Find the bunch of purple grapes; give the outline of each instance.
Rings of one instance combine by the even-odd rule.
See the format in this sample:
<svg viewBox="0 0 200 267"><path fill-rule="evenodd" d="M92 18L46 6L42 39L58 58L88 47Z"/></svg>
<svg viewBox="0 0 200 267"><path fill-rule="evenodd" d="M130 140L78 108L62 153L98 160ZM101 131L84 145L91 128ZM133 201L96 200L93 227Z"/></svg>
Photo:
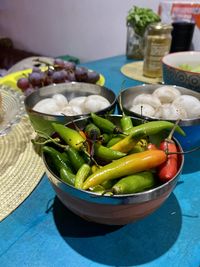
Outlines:
<svg viewBox="0 0 200 267"><path fill-rule="evenodd" d="M53 65L47 64L47 70L43 71L38 67L33 67L32 72L23 77L18 79L17 84L18 87L23 91L25 95L28 95L34 91L44 86L47 86L51 84L66 83L75 81L77 82L81 82L92 83L94 84L99 80L100 76L97 72L88 70L88 69L84 67L78 66L73 62L67 61L60 59L55 59Z"/></svg>

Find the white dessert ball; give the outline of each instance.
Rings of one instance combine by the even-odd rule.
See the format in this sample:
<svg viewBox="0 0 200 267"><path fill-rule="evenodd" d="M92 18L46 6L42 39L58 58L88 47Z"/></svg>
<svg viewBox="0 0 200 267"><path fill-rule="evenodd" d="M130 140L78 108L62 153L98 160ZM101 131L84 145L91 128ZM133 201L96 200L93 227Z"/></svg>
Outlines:
<svg viewBox="0 0 200 267"><path fill-rule="evenodd" d="M161 102L157 96L153 96L152 94L147 94L143 93L145 94L141 94L137 96L133 99L132 105L143 104L148 104L152 106L154 108L158 108L161 104Z"/></svg>
<svg viewBox="0 0 200 267"><path fill-rule="evenodd" d="M137 105L133 105L130 109L130 111L131 111L138 114L145 116L152 117L154 117L155 113L155 110L151 105L147 104L135 104Z"/></svg>
<svg viewBox="0 0 200 267"><path fill-rule="evenodd" d="M163 103L170 103L174 101L174 99L175 99L181 95L180 91L174 87L172 86L162 86L158 88L153 92L153 95L159 98L162 104Z"/></svg>
<svg viewBox="0 0 200 267"><path fill-rule="evenodd" d="M200 102L196 97L189 95L181 95L180 97L176 98L173 102L173 104L177 107L181 107L185 109L187 113L187 117L190 118L196 118L200 117Z"/></svg>

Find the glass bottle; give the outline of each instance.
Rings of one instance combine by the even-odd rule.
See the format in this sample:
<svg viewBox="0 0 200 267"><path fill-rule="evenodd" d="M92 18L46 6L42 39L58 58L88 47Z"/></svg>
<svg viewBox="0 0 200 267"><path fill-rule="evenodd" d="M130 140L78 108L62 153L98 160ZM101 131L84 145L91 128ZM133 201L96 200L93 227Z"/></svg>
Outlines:
<svg viewBox="0 0 200 267"><path fill-rule="evenodd" d="M157 78L162 77L162 57L169 53L171 45L171 41L172 39L171 34L172 28L173 28L171 24L165 24L160 22L158 23L154 23L149 25L146 30L145 33L145 37L144 41L145 43L144 54L143 75L149 77L153 78Z"/></svg>

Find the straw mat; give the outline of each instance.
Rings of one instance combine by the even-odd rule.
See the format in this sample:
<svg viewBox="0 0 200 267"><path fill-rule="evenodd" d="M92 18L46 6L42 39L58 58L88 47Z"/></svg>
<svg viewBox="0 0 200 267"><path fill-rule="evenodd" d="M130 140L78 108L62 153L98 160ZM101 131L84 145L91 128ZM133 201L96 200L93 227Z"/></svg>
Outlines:
<svg viewBox="0 0 200 267"><path fill-rule="evenodd" d="M122 66L121 71L124 75L135 80L141 81L141 82L153 84L160 83L162 82L162 78L149 78L144 76L143 73L143 61L138 61L130 63L129 63Z"/></svg>
<svg viewBox="0 0 200 267"><path fill-rule="evenodd" d="M24 116L19 123L12 127L12 130L8 134L4 136L0 136L0 222L5 218L13 211L27 198L37 185L41 179L44 173L44 166L41 158L36 152L31 142L35 135L35 133L31 125L27 116Z"/></svg>

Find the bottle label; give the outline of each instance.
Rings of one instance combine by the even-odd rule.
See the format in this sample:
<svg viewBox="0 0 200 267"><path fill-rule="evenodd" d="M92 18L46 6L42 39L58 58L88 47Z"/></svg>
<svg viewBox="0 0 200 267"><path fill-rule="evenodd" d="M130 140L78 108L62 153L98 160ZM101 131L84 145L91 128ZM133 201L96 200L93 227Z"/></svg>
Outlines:
<svg viewBox="0 0 200 267"><path fill-rule="evenodd" d="M148 66L149 66L148 68L152 70L157 70L161 69L161 61L162 57L168 53L169 51L169 45L163 44L155 44L155 43L151 45L151 49L150 54L148 58L148 62L149 62Z"/></svg>

